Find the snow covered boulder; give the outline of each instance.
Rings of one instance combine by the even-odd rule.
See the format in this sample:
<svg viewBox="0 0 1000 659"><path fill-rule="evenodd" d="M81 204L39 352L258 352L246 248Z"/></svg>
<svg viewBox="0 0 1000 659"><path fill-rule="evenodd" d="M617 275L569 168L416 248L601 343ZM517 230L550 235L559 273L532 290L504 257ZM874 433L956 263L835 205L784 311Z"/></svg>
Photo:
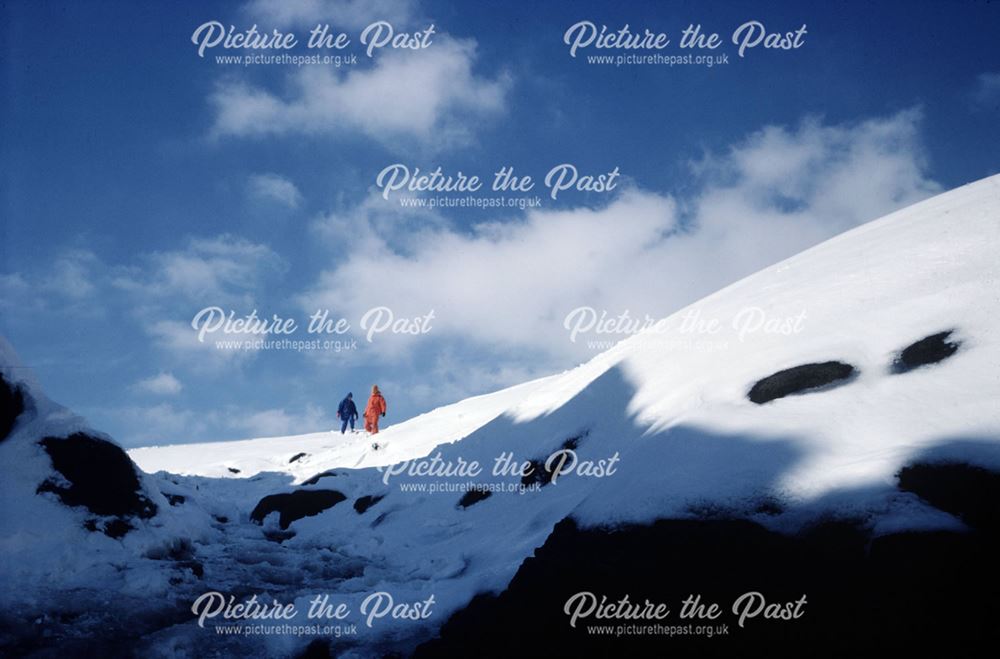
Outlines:
<svg viewBox="0 0 1000 659"><path fill-rule="evenodd" d="M61 477L49 478L39 485L37 492L52 492L67 506L83 506L96 515L117 517L123 521L128 517L150 518L156 514L157 506L144 495L133 463L119 446L110 442L78 431L66 437L45 437L38 442L50 456L53 467ZM116 529L123 528L117 524Z"/></svg>
<svg viewBox="0 0 1000 659"><path fill-rule="evenodd" d="M347 498L344 494L335 490L297 490L293 492L268 495L261 499L251 513L251 520L259 524L263 524L264 519L273 512L280 513L279 524L282 530L286 530L293 521L306 517L317 515Z"/></svg>
<svg viewBox="0 0 1000 659"><path fill-rule="evenodd" d="M19 512L10 514L10 534L18 533L16 522L44 519L53 503L76 511L81 510L95 517L83 519L78 511L70 513L86 531L102 531L111 538L120 538L131 530L135 519L150 519L157 513L155 488L148 489L138 470L125 451L111 440L88 428L84 420L49 400L8 343L0 337L0 433L4 454L1 461L5 505Z"/></svg>
<svg viewBox="0 0 1000 659"><path fill-rule="evenodd" d="M383 499L385 495L365 495L359 498L354 502L353 507L358 514L363 514L371 507Z"/></svg>
<svg viewBox="0 0 1000 659"><path fill-rule="evenodd" d="M899 489L915 494L935 507L955 515L974 528L1000 536L1000 473L964 463L950 462L931 463L918 462L902 469L899 474Z"/></svg>
<svg viewBox="0 0 1000 659"><path fill-rule="evenodd" d="M802 656L805 647L811 656L832 657L855 656L874 639L893 638L902 646L922 647L929 654L946 654L951 638L940 629L958 629L970 624L990 629L996 606L947 606L947 602L980 603L998 582L990 566L997 544L982 536L948 532L910 532L874 537L850 520L819 519L796 534L779 533L746 519L672 519L611 528L585 528L568 518L558 523L544 545L522 563L507 588L499 594L482 593L446 621L438 637L418 647L414 658L467 657L467 648L476 646L479 657L524 656L525 639L530 639L530 656ZM620 630L633 622L625 614L593 615L598 601L602 610L640 610L645 602L670 605L677 635L588 633L588 627ZM723 621L730 614L743 616L711 639L685 632L677 621L679 603L695 596L703 607L724 601ZM759 603L793 612L798 608L803 615L791 622L773 619ZM717 621L695 617L693 625L709 625ZM623 597L629 604L613 609Z"/></svg>
<svg viewBox="0 0 1000 659"><path fill-rule="evenodd" d="M0 375L0 442L4 441L10 433L19 417L25 410L25 403L24 392L20 386L8 382L1 372Z"/></svg>
<svg viewBox="0 0 1000 659"><path fill-rule="evenodd" d="M317 474L309 478L302 482L302 486L310 485L314 485L318 483L320 479L337 476L336 472L332 470L328 470Z"/></svg>

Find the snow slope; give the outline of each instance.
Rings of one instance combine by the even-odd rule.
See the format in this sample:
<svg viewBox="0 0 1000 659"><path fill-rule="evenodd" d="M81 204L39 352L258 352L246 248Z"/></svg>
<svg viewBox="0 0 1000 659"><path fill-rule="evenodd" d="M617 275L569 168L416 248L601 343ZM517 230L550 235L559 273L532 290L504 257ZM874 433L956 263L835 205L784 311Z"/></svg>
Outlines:
<svg viewBox="0 0 1000 659"><path fill-rule="evenodd" d="M999 270L995 249L1000 245L1000 177L993 177L934 198L855 229L734 284L670 316L659 331L646 331L573 371L446 406L388 429L378 438L389 450L374 452L367 441L326 433L225 443L132 449L129 454L144 470L227 477L226 466L240 468L244 477L270 470L291 473L297 481L329 468L378 466L425 455L437 445L454 442L502 414L521 425L555 411L613 368L632 391L627 404L629 423L648 437L681 426L764 441L766 437L790 439L801 455L777 482L784 495L811 500L838 488L883 482L908 458L946 438L990 436L997 429L1000 376L997 372ZM851 386L817 396L794 397L766 406L752 405L744 394L756 379L797 364L835 358L851 363L862 372ZM965 348L947 364L889 378L888 367L896 350L937 330L952 329ZM764 309L768 318L789 319L805 314L798 334L760 331L742 334L731 322L749 308ZM718 320L718 332L699 331L683 325L694 312L701 321ZM289 465L286 458L305 451L310 457ZM996 467L988 454L975 457Z"/></svg>
<svg viewBox="0 0 1000 659"><path fill-rule="evenodd" d="M372 453L367 441L327 434L132 450L131 455L161 491L186 497L126 537L125 549L96 548L79 564L117 563L120 573L150 574L148 566L130 552L170 536L187 541L205 576L173 584L172 596L188 603L201 592L265 593L304 610L315 593L332 593L356 610L368 593L387 590L398 602L435 598L434 615L424 621L381 619L355 637L335 639L334 649L346 656L411 649L478 593L502 591L520 565L567 515L586 527L723 513L791 533L820 514L861 519L877 534L907 529L956 529L961 521L894 487L897 470L918 459L953 459L1000 470L1000 285L996 255L1000 246L1000 177L996 176L949 192L860 227L742 280L669 317L660 328L637 335L569 372L435 410L380 434L386 449ZM179 613L175 622L155 625L140 644L144 656L195 656L209 648L292 656L306 641L292 635L239 638L213 636ZM853 365L856 375L836 384L758 405L748 400L747 391L759 380L789 367L833 360ZM60 584L69 577L45 555L34 561L25 551L50 540L26 534L19 519L4 523L4 550L9 552L14 537L23 549L0 604L24 603L40 584ZM611 467L603 477L572 472L538 489L521 487L520 476L490 474L495 459L543 460L568 444L580 460ZM264 495L335 489L346 501L280 528L277 513L256 526L249 515ZM903 373L893 373L892 363L902 349L920 339L949 329L960 348L945 360ZM477 477L391 474L372 468L429 454L443 464L477 461L485 468ZM741 332L732 325L748 308L759 309L780 328L801 316L798 332ZM13 501L36 498L34 516L57 504L34 495L27 482L2 492ZM469 481L495 488L490 497L462 506L463 489ZM24 443L41 431L18 427L14 439ZM362 513L352 505L365 497L383 497ZM0 446L5 473L12 439ZM705 323L699 332L689 326L694 313ZM163 576L156 572L145 581L160 585ZM185 532L171 520L191 520Z"/></svg>
<svg viewBox="0 0 1000 659"><path fill-rule="evenodd" d="M129 450L130 457L147 472L165 471L181 475L246 478L265 471L285 472L294 476L297 483L325 470L340 467L360 468L381 466L424 456L438 445L455 442L499 416L513 405L531 394L549 378L544 378L489 394L470 398L454 404L444 406L395 425L383 427L378 438L380 449L374 450L366 432L341 434L339 430L286 437L275 437L211 443L144 447ZM291 463L290 459L301 453L307 454ZM360 418L356 427L363 428L364 420ZM192 453L197 453L197 459L192 459ZM229 470L238 469L238 475Z"/></svg>

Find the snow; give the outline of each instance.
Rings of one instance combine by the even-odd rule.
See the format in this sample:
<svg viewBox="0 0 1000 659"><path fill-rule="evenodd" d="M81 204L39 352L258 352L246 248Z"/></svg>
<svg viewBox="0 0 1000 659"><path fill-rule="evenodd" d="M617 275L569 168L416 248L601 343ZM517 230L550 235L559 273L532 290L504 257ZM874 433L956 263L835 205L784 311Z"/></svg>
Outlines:
<svg viewBox="0 0 1000 659"><path fill-rule="evenodd" d="M447 406L383 430L376 452L367 436L326 433L209 444L141 448L129 451L161 513L119 542L79 529L83 515L33 491L48 469L45 453L31 439L77 427L81 422L47 402L0 447L5 505L1 548L15 567L6 571L2 604L35 611L64 588L115 589L138 598L143 592L174 597L185 607L205 590L274 596L303 610L316 593L330 593L356 610L369 593L387 590L398 602L435 598L434 615L425 621L383 619L335 646L346 656L413 647L479 592L503 590L521 563L566 515L589 527L714 514L744 516L778 530L793 531L820 513L863 520L878 534L911 529L955 529L962 523L894 487L898 469L916 459L959 460L992 468L1000 467L1000 285L996 255L1000 242L1000 175L949 192L860 227L746 278L672 315L661 328L636 335L574 370ZM575 436L579 460L615 465L608 476L568 474L538 490L499 492L465 509L458 505L462 491L432 492L425 487L473 482L519 484L519 477L490 475L495 460L509 451L517 461L546 458ZM160 626L144 643L147 656L192 656L207 643L260 648L277 657L300 650L305 640L288 635L221 640L189 619ZM790 366L830 360L849 362L860 374L844 385L755 405L745 395L755 381ZM249 513L263 496L299 488L340 490L349 499L317 515L296 520L282 544L263 537L277 530L277 514L265 519L263 529L249 522ZM904 374L890 373L893 356L913 341L950 328L962 345L954 357ZM477 461L485 468L479 476L446 478L401 473L385 478L385 466L437 455L443 464ZM187 540L206 575L170 584L170 562L148 558L151 550ZM770 318L804 317L798 333L740 332L731 322L746 308L760 308ZM696 311L702 320L718 319L718 331L691 333L683 325ZM363 495L385 496L362 515L350 503ZM171 507L157 490L187 497L185 503ZM763 503L778 503L779 512L759 513ZM313 484L302 483L322 472L333 472Z"/></svg>
<svg viewBox="0 0 1000 659"><path fill-rule="evenodd" d="M490 394L474 397L442 407L395 425L383 427L377 437L371 437L360 429L364 424L361 418L357 424L358 432L341 434L339 429L290 437L276 437L212 443L145 447L129 450L130 456L138 466L148 472L165 471L181 475L246 478L264 472L283 472L291 474L297 484L319 472L340 467L359 468L383 466L424 456L437 446L457 441L501 415L515 403L530 395L549 378L544 378ZM293 462L289 460L300 453L307 455ZM373 450L372 445L376 439L381 449ZM239 474L231 473L230 468L239 469ZM192 460L192 453L197 453L197 460Z"/></svg>

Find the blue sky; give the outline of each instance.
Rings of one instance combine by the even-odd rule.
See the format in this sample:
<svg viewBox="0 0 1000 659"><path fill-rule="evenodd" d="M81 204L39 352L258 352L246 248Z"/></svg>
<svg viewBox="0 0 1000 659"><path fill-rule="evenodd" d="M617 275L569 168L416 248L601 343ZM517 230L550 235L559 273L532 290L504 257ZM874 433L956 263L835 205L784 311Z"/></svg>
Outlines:
<svg viewBox="0 0 1000 659"><path fill-rule="evenodd" d="M575 366L599 349L570 339L563 320L576 307L658 318L744 275L858 224L934 193L1000 172L1000 5L986 2L893 3L687 2L610 3L299 0L280 4L257 0L248 3L8 2L1 7L3 219L0 223L0 328L51 395L127 445L307 432L331 426L336 404L348 389L360 397L374 381L383 386L394 422L450 401ZM394 164L487 177L503 165L538 179L536 210L402 207L399 192L384 200L374 182L382 168ZM306 320L319 307L349 320L358 349L229 351L198 342L190 320L207 306ZM191 33L208 20L305 34L318 22L350 34L357 65L223 65L214 56L244 53L214 48L199 58ZM676 40L690 22L721 35L728 64L591 64L586 57L627 51L584 49L572 58L562 35L581 21L667 33L672 42L661 54L680 55ZM382 19L401 32L436 27L432 43L424 50L381 50L369 59L357 41L363 27ZM609 192L567 191L552 201L540 183L547 170L563 162L594 176L619 168L621 183ZM728 37L750 19L780 33L808 26L803 45L795 50L751 49L740 59ZM375 306L411 320L435 311L429 331L419 335L380 333L368 342L357 324Z"/></svg>

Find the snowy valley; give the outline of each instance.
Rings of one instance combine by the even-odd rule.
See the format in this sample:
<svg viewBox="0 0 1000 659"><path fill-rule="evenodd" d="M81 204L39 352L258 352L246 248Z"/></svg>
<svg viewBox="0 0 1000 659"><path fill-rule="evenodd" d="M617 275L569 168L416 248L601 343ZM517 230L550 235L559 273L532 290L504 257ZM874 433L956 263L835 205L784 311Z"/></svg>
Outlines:
<svg viewBox="0 0 1000 659"><path fill-rule="evenodd" d="M904 624L917 628L907 642L935 644L934 625L951 620L947 602L962 601L969 638L995 638L1000 482L1000 175L948 192L849 231L714 293L572 370L443 407L387 428L376 437L330 432L229 442L123 449L44 395L9 345L0 344L0 470L2 579L0 649L29 656L464 656L462 639L477 638L485 656L556 654L618 652L662 655L664 647L712 654L764 646L777 635L796 637L820 655L839 656ZM675 604L693 593L728 604L743 593L759 591L767 602L790 606L805 596L800 620L769 619L763 608L741 620L728 614L727 638L597 637L583 628L597 617L581 615L571 627L566 603L577 592ZM222 614L198 621L191 604L207 593L294 604L301 624L315 597L324 595L353 613L330 634L217 632ZM749 307L775 318L801 318L800 332L738 332L730 321ZM712 332L682 326L692 312L720 321Z"/></svg>

